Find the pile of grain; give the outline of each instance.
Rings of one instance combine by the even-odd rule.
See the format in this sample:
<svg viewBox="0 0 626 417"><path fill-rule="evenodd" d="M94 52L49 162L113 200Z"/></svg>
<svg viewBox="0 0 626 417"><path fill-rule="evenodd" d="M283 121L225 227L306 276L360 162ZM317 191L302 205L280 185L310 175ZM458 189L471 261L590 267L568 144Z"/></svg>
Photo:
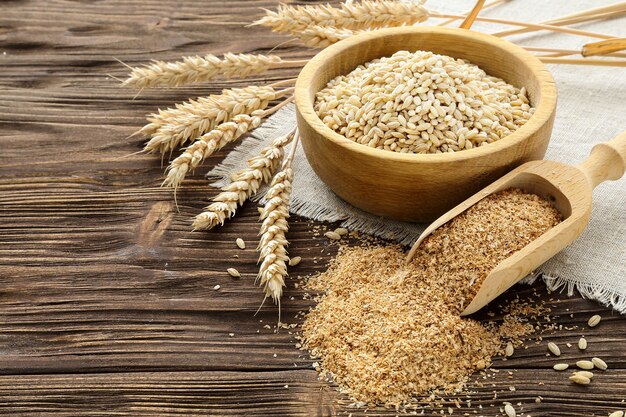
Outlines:
<svg viewBox="0 0 626 417"><path fill-rule="evenodd" d="M461 318L459 314L480 283L496 264L533 240L560 221L559 215L551 205L538 197L515 190L508 190L488 197L426 239L410 265L404 264L405 252L396 246L343 248L327 272L310 279L308 287L324 293L316 307L307 315L302 331L303 345L322 361L322 366L354 399L368 403L403 404L416 395L423 395L437 388L447 392L457 389L471 373L490 365L491 357L500 352L504 336L515 337L533 330L531 326L522 326L515 320L505 320L508 332L514 330L519 333L503 335L499 328L490 328L474 320Z"/></svg>
<svg viewBox="0 0 626 417"><path fill-rule="evenodd" d="M405 153L431 153L454 152L485 145L501 139L515 131L529 119L534 111L529 102L525 88L519 89L496 77L490 76L478 67L465 61L424 51L413 52L400 51L389 57L377 59L360 66L348 74L334 78L316 96L315 110L324 123L338 133L355 142L379 149Z"/></svg>

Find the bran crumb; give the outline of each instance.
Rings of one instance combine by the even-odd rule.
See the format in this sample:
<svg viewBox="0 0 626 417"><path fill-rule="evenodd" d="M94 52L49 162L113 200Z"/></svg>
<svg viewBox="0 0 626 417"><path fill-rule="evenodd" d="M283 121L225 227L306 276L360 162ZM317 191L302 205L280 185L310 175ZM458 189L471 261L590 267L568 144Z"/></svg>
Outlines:
<svg viewBox="0 0 626 417"><path fill-rule="evenodd" d="M500 262L533 241L561 221L558 212L546 201L535 195L512 189L489 196L437 230L424 241L410 264L404 264L405 252L401 247L392 245L381 246L370 243L362 247L342 246L326 272L310 278L307 285L309 290L321 292L317 306L308 313L302 328L302 349L308 349L319 365L322 375L333 379L356 403L379 404L398 407L411 401L415 396L430 395L433 402L440 396L462 392L468 377L477 370L488 369L494 355L503 354L506 341L519 347L519 339L532 333L537 329L523 317L537 318L549 312L548 307L515 301L504 309L499 322L481 323L472 319L460 317L461 311L476 293L485 277Z"/></svg>

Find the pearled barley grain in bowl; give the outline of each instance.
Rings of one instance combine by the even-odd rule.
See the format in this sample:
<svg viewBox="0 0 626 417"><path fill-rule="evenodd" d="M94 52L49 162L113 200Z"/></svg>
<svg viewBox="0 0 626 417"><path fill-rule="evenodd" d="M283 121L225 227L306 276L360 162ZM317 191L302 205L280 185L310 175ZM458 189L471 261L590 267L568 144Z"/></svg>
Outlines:
<svg viewBox="0 0 626 417"><path fill-rule="evenodd" d="M401 220L426 222L435 218L522 163L543 158L549 141L556 108L556 85L546 66L526 50L503 39L473 31L438 27L415 26L382 29L359 34L330 46L311 59L299 74L295 89L298 127L303 147L309 162L320 179L337 195L351 204L373 214ZM361 65L383 57L390 57L399 51L424 51L469 61L491 76L497 77L518 89L524 87L529 107L536 108L529 119L509 134L487 145L477 146L459 151L442 151L445 140L439 145L441 153L406 153L377 149L351 140L328 126L316 112L316 95L334 79L348 74Z"/></svg>

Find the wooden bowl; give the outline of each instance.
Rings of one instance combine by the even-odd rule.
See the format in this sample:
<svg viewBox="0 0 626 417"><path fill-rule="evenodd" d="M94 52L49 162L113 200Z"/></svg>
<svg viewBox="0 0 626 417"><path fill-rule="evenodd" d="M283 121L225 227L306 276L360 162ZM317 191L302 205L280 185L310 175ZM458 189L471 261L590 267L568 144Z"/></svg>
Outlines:
<svg viewBox="0 0 626 417"><path fill-rule="evenodd" d="M307 158L318 176L340 197L355 206L376 215L406 221L426 222L434 219L522 163L543 158L550 138L556 107L556 86L547 68L535 57L522 48L499 38L467 30L435 27L402 27L378 30L351 37L325 49L308 62L299 75L295 89L298 128ZM501 78L517 87L526 87L532 105L537 109L527 123L510 135L489 145L453 153L435 154L402 154L373 148L348 140L325 125L314 111L315 94L336 76L348 73L359 65L377 58L390 56L398 50L426 50L468 60L490 74Z"/></svg>

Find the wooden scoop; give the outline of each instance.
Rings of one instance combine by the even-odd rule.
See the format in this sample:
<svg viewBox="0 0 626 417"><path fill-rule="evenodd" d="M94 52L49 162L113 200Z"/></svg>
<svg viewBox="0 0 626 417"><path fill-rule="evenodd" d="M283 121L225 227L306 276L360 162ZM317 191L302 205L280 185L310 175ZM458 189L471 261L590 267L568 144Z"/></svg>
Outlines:
<svg viewBox="0 0 626 417"><path fill-rule="evenodd" d="M592 192L597 185L606 180L616 180L622 177L626 169L626 131L608 142L596 145L587 159L576 167L553 161L534 161L523 164L438 218L425 230L414 244L407 257L407 262L411 260L417 248L423 240L435 230L466 210L488 195L510 188L518 188L538 195L553 203L563 216L563 221L523 248L498 264L485 279L476 295L461 314L468 315L476 312L571 243L582 233L588 223L591 214Z"/></svg>

